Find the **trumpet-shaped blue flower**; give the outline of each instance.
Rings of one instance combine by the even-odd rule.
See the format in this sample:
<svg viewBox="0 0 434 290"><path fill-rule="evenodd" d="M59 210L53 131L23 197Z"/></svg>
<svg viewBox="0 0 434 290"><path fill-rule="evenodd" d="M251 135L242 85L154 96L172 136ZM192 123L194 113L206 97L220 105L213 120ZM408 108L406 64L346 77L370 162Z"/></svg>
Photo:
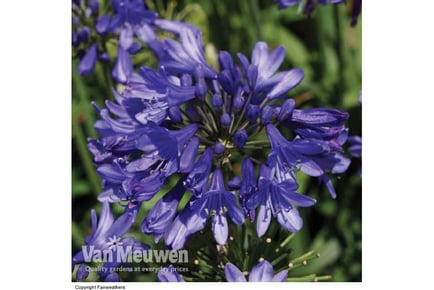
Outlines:
<svg viewBox="0 0 434 290"><path fill-rule="evenodd" d="M252 268L249 274L248 282L284 282L287 278L288 270L283 270L273 276L273 267L268 261L264 260L259 263ZM225 274L227 282L247 282L247 281L242 271L238 269L235 265L229 262L225 266Z"/></svg>

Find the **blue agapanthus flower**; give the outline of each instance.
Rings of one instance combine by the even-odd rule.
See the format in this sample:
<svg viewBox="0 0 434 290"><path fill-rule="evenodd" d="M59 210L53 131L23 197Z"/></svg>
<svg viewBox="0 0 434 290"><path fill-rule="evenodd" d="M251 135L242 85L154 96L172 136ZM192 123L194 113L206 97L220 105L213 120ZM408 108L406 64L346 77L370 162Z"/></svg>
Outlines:
<svg viewBox="0 0 434 290"><path fill-rule="evenodd" d="M248 281L242 271L238 269L235 265L229 262L225 266L225 274L227 282L284 282L287 278L288 270L283 270L274 275L273 274L273 268L271 264L267 261L263 260L252 268L248 275L249 275Z"/></svg>
<svg viewBox="0 0 434 290"><path fill-rule="evenodd" d="M85 244L79 252L72 258L72 269L74 270L75 265L80 265L76 273L76 277L78 281L85 280L89 273L85 264L95 262L104 262L97 274L106 282L116 282L120 280L116 272L116 268L123 264L124 261L116 259L116 253L121 250L126 255L134 253L133 251L147 250L149 246L137 241L133 238L124 236L129 230L137 217L138 207L131 206L120 216L115 220L111 211L109 203L103 202L100 217L98 220L95 210L92 210L91 215L92 226L91 233L85 240ZM107 255L109 251L114 260L103 261L103 255Z"/></svg>
<svg viewBox="0 0 434 290"><path fill-rule="evenodd" d="M331 176L344 172L350 162L341 152L347 137L347 130L344 124L348 117L347 113L331 108L295 109L295 101L291 98L292 90L304 79L303 69L297 68L279 71L286 50L282 45L272 49L264 42L258 42L254 47L250 58L239 53L235 59L227 52L221 51L218 57L220 69L216 69L205 60L200 30L184 27L177 30L168 23L162 23L177 35L178 39L167 39L159 43L159 67L156 71L148 67L141 67L137 73L130 67L121 91L114 91L115 102L106 101L106 109L95 106L101 117L94 125L101 137L89 140L88 146L94 157L104 190L99 197L99 201L121 203L127 212L152 199L172 179L177 184L168 190L141 222L141 229L146 234L154 235L156 241L164 240L165 245L173 249L183 249L191 236L202 230L210 229L218 245L226 244L232 226L240 226L248 218L257 225L258 236L266 232L273 216L284 229L293 232L300 230L303 223L297 208L314 206L315 200L298 192L296 173L300 171L317 178L325 184L332 196L336 197ZM189 201L180 209L182 198ZM241 166L235 166L241 160Z"/></svg>
<svg viewBox="0 0 434 290"><path fill-rule="evenodd" d="M110 40L118 45L112 76L118 83L125 83L133 72L133 68L131 56L142 50L142 46L145 45L159 58L163 52L161 41L157 39L157 29L177 34L184 28L196 29L193 25L171 20L159 19L157 13L149 10L143 0L111 0L109 10L102 14L97 0L90 1L72 1L73 22L72 45L78 53L80 60L77 70L80 75L86 75L91 74L94 70L98 60L106 62L110 60L109 54L107 52L107 44Z"/></svg>

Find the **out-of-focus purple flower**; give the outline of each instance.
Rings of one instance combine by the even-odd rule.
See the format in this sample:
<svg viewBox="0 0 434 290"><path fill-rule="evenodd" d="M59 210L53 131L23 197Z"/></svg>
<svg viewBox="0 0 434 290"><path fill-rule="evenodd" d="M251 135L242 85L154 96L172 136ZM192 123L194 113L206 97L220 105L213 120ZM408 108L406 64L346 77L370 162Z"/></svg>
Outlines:
<svg viewBox="0 0 434 290"><path fill-rule="evenodd" d="M180 179L177 184L170 192L166 193L162 199L160 199L150 211L142 223L141 226L142 231L146 234L154 234L156 243L168 229L173 220L176 215L179 202L185 191L185 188L183 184L184 179Z"/></svg>
<svg viewBox="0 0 434 290"><path fill-rule="evenodd" d="M198 66L201 66L206 77L212 78L216 77L217 73L207 62L204 56L202 38L201 33L195 33L195 30L184 28L179 32L180 42L170 39L164 40L164 45L167 55L160 60L160 64L166 68L169 71L177 73L188 73L195 76L195 71Z"/></svg>
<svg viewBox="0 0 434 290"><path fill-rule="evenodd" d="M249 274L248 282L284 282L287 278L288 270L283 270L279 272L275 275L273 275L273 268L271 264L267 261L263 260L252 268ZM241 271L233 264L229 262L225 266L225 274L227 282L247 282L247 281L242 271Z"/></svg>
<svg viewBox="0 0 434 290"><path fill-rule="evenodd" d="M362 150L362 138L359 136L350 136L349 138L348 136L348 141L347 141L349 146L348 148L348 152L352 155L351 156L358 158L361 158Z"/></svg>
<svg viewBox="0 0 434 290"><path fill-rule="evenodd" d="M81 59L77 69L78 73L82 75L87 75L93 72L94 69L96 64L97 58L97 46L93 45L87 52L82 59Z"/></svg>
<svg viewBox="0 0 434 290"><path fill-rule="evenodd" d="M273 2L278 4L278 9L283 9L297 5L299 12L303 10L306 15L311 15L315 8L317 4L325 5L334 4L344 4L348 1L344 0L308 0L304 1L300 0L273 0ZM351 25L354 26L357 22L357 18L360 13L361 9L361 0L354 0L352 8L352 18Z"/></svg>
<svg viewBox="0 0 434 290"><path fill-rule="evenodd" d="M118 49L118 55L112 73L113 78L118 82L121 83L126 83L129 78L133 72L133 67L130 56L123 48L119 46Z"/></svg>
<svg viewBox="0 0 434 290"><path fill-rule="evenodd" d="M120 282L120 278L118 274L115 272L111 272L111 273L107 275L104 281L105 282Z"/></svg>
<svg viewBox="0 0 434 290"><path fill-rule="evenodd" d="M88 277L89 273L88 268L83 264L81 265L80 265L77 271L76 275L76 279L79 281L83 281Z"/></svg>
<svg viewBox="0 0 434 290"><path fill-rule="evenodd" d="M293 6L300 4L303 1L301 0L273 0L274 3L278 3L279 5L279 9L282 9Z"/></svg>
<svg viewBox="0 0 434 290"><path fill-rule="evenodd" d="M144 42L147 43L155 39L156 35L154 30L151 25L157 17L156 13L146 9L144 2L140 0L111 0L111 4L114 10L115 14L110 23L110 30L114 32L118 30L120 35L119 42L121 47L126 50L133 44L133 36L135 35Z"/></svg>
<svg viewBox="0 0 434 290"><path fill-rule="evenodd" d="M165 267L160 270L159 271L157 275L158 280L161 282L185 282L185 281L178 273L173 265L169 265L169 267Z"/></svg>

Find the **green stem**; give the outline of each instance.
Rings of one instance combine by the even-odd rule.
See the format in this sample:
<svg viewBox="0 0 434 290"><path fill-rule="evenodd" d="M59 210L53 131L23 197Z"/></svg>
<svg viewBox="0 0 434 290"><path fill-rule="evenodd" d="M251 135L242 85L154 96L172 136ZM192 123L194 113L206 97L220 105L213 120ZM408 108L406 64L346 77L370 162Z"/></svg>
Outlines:
<svg viewBox="0 0 434 290"><path fill-rule="evenodd" d="M96 174L91 155L88 150L86 138L80 125L78 119L78 115L79 111L73 108L72 121L72 127L74 138L80 158L84 168L85 173L90 183L92 190L95 195L99 194L101 192L101 188L99 182L99 178Z"/></svg>
<svg viewBox="0 0 434 290"><path fill-rule="evenodd" d="M250 0L249 3L250 4L249 6L251 13L252 13L255 24L257 36L257 40L264 40L263 36L262 25L260 18L260 11L259 7L258 0Z"/></svg>
<svg viewBox="0 0 434 290"><path fill-rule="evenodd" d="M85 117L85 126L88 136L92 137L96 137L96 132L93 126L95 122L94 115L94 110L89 99L87 90L83 81L82 77L78 76L75 71L72 73L73 79L73 90L78 97L80 103L80 107L81 107Z"/></svg>

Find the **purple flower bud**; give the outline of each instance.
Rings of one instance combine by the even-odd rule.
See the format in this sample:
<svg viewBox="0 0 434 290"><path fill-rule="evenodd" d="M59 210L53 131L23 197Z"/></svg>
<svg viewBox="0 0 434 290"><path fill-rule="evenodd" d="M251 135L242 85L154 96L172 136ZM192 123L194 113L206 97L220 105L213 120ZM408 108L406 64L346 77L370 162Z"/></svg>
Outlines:
<svg viewBox="0 0 434 290"><path fill-rule="evenodd" d="M180 111L179 107L175 106L173 106L169 108L168 113L171 120L175 123L181 123L183 122L182 115L181 111Z"/></svg>
<svg viewBox="0 0 434 290"><path fill-rule="evenodd" d="M267 124L272 119L273 115L273 110L271 106L267 105L262 109L261 115L262 123L263 124Z"/></svg>
<svg viewBox="0 0 434 290"><path fill-rule="evenodd" d="M237 112L243 107L245 102L245 98L239 94L237 94L234 99L233 104L233 106L236 112Z"/></svg>
<svg viewBox="0 0 434 290"><path fill-rule="evenodd" d="M104 53L99 54L98 59L99 60L103 62L109 62L110 60L109 54L106 52L102 52Z"/></svg>
<svg viewBox="0 0 434 290"><path fill-rule="evenodd" d="M82 264L78 269L76 273L76 279L79 281L83 281L87 278L89 274L87 266L86 266Z"/></svg>
<svg viewBox="0 0 434 290"><path fill-rule="evenodd" d="M96 23L95 28L98 34L103 35L105 35L109 30L110 21L110 17L108 15L104 15L98 19Z"/></svg>
<svg viewBox="0 0 434 290"><path fill-rule="evenodd" d="M118 48L118 56L114 67L112 73L113 78L118 82L120 83L124 83L126 82L133 71L133 67L132 62L130 56L127 51L125 51L120 45Z"/></svg>
<svg viewBox="0 0 434 290"><path fill-rule="evenodd" d="M225 149L226 149L224 145L220 142L218 144L217 142L214 146L214 151L216 154L220 154L224 153Z"/></svg>
<svg viewBox="0 0 434 290"><path fill-rule="evenodd" d="M230 125L231 121L231 116L230 118L229 114L225 113L220 117L220 121L223 126L228 127Z"/></svg>
<svg viewBox="0 0 434 290"><path fill-rule="evenodd" d="M245 145L248 138L248 136L246 130L242 129L244 130L237 131L234 135L233 140L235 144L238 148L242 148Z"/></svg>
<svg viewBox="0 0 434 290"><path fill-rule="evenodd" d="M211 101L213 106L217 109L221 109L221 108L223 104L223 100L220 94L219 93L215 93L213 96Z"/></svg>
<svg viewBox="0 0 434 290"><path fill-rule="evenodd" d="M278 120L281 121L282 121L289 118L291 116L295 106L295 101L292 99L288 99L286 100L285 100L281 107L280 111L278 115Z"/></svg>
<svg viewBox="0 0 434 290"><path fill-rule="evenodd" d="M107 276L104 281L107 282L120 282L120 278L118 274L116 272L112 272L108 275Z"/></svg>
<svg viewBox="0 0 434 290"><path fill-rule="evenodd" d="M226 69L233 70L234 66L233 60L230 54L226 51L221 51L219 54L218 58L220 66L222 69L222 70Z"/></svg>
<svg viewBox="0 0 434 290"><path fill-rule="evenodd" d="M80 27L77 31L78 41L83 43L87 43L89 41L90 33L90 28L86 26L84 27Z"/></svg>
<svg viewBox="0 0 434 290"><path fill-rule="evenodd" d="M195 122L199 122L201 119L193 105L190 105L186 107L185 112L188 117L193 121Z"/></svg>
<svg viewBox="0 0 434 290"><path fill-rule="evenodd" d="M128 53L133 55L137 53L141 50L142 46L137 42L133 42L129 48L128 49Z"/></svg>
<svg viewBox="0 0 434 290"><path fill-rule="evenodd" d="M228 186L230 190L239 190L241 185L241 181L242 182L240 177L236 176L235 175L233 179L232 177L232 179L228 181Z"/></svg>
<svg viewBox="0 0 434 290"><path fill-rule="evenodd" d="M77 47L79 44L78 37L76 33L72 33L72 45L73 47Z"/></svg>
<svg viewBox="0 0 434 290"><path fill-rule="evenodd" d="M87 75L93 72L96 63L97 57L97 47L95 43L87 52L81 60L78 66L77 70L79 75Z"/></svg>
<svg viewBox="0 0 434 290"><path fill-rule="evenodd" d="M249 104L247 108L247 109L246 113L247 117L251 123L255 123L257 119L259 116L260 111L259 106L255 105L253 105Z"/></svg>
<svg viewBox="0 0 434 290"><path fill-rule="evenodd" d="M74 26L77 26L80 22L80 18L77 16L73 16L72 18L72 22Z"/></svg>
<svg viewBox="0 0 434 290"><path fill-rule="evenodd" d="M89 6L93 15L98 15L99 3L98 1L94 0L95 1L91 1L89 4Z"/></svg>
<svg viewBox="0 0 434 290"><path fill-rule="evenodd" d="M257 66L250 64L247 71L247 76L248 84L250 89L253 90L256 85L257 80L258 76L258 70Z"/></svg>
<svg viewBox="0 0 434 290"><path fill-rule="evenodd" d="M192 171L194 167L195 158L196 158L198 152L199 146L199 140L196 136L190 140L190 141L185 148L180 158L179 165L179 171L183 173L188 173Z"/></svg>

